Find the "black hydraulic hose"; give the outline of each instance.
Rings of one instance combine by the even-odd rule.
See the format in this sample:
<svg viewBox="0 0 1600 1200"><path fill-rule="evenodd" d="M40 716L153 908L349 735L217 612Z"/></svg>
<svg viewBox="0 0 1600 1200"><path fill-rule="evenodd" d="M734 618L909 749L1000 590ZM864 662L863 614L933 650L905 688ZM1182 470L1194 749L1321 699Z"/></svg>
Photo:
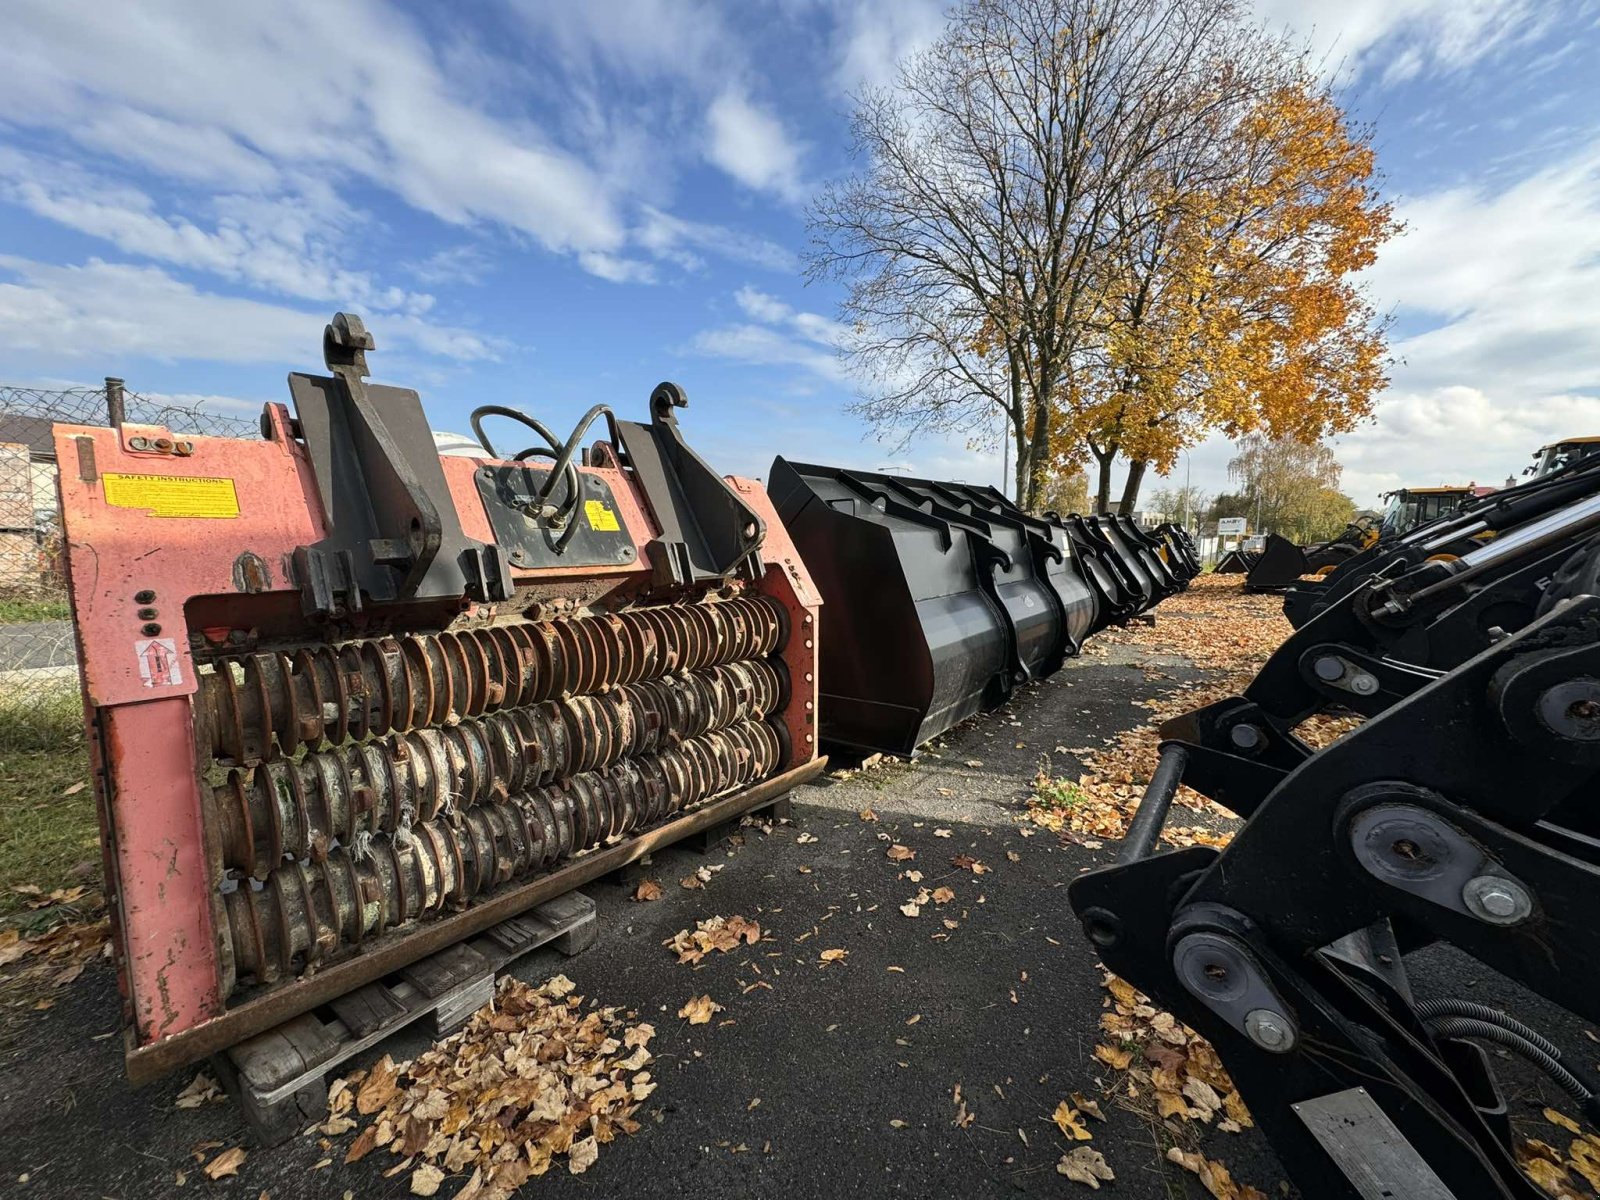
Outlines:
<svg viewBox="0 0 1600 1200"><path fill-rule="evenodd" d="M517 421L531 429L545 440L553 454L561 450L561 444L550 429L541 422L522 411L501 405L484 405L473 410L470 417L471 426L475 435L491 457L500 457L482 428L482 419L487 416L498 416Z"/></svg>
<svg viewBox="0 0 1600 1200"><path fill-rule="evenodd" d="M1583 1109L1592 1122L1600 1116L1600 1104L1594 1095L1581 1081L1554 1058L1527 1039L1496 1023L1468 1018L1451 1016L1438 1018L1428 1024L1434 1035L1447 1038L1472 1038L1495 1043L1517 1054L1544 1073L1572 1097Z"/></svg>
<svg viewBox="0 0 1600 1200"><path fill-rule="evenodd" d="M553 486L556 475L569 469L572 465L572 461L582 437L594 420L601 415L611 413L610 407L604 404L596 404L587 411L574 428L566 442L560 446L550 478L541 493L541 499L547 498Z"/></svg>
<svg viewBox="0 0 1600 1200"><path fill-rule="evenodd" d="M1561 1050L1537 1031L1500 1010L1487 1005L1468 1000L1449 998L1438 998L1418 1002L1414 1007L1418 1017L1425 1023L1448 1017L1462 1017L1497 1025L1531 1043L1553 1059L1561 1059Z"/></svg>
<svg viewBox="0 0 1600 1200"><path fill-rule="evenodd" d="M490 456L499 457L497 452L483 431L482 420L485 416L498 416L517 421L534 431L547 443L547 447L532 447L518 453L515 460L524 461L532 457L549 457L556 460L537 499L541 510L549 505L549 497L559 477L567 483L567 495L556 509L557 515L563 518L565 526L554 547L559 554L564 548L576 530L575 513L580 497L578 472L571 453L579 437L598 411L610 411L602 405L594 406L566 444L562 444L545 424L520 410L500 405L485 405L473 410L470 418L472 429Z"/></svg>
<svg viewBox="0 0 1600 1200"><path fill-rule="evenodd" d="M555 551L559 554L563 552L577 530L577 508L579 500L578 483L573 458L584 434L596 418L603 414L610 418L611 410L606 404L596 404L589 409L579 421L556 457L550 476L540 494L540 502L546 502L558 474L572 473L570 504L564 509L565 527L555 544Z"/></svg>

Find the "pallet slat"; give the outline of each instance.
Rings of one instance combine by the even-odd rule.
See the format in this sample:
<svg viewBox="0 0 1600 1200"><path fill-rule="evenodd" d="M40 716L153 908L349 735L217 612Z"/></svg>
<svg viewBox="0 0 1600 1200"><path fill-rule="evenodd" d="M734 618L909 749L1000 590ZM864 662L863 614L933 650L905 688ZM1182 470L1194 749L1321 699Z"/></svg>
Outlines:
<svg viewBox="0 0 1600 1200"><path fill-rule="evenodd" d="M492 998L497 974L519 957L547 944L567 956L581 952L599 936L594 901L575 891L492 927L479 937L451 947L330 1002L331 1023L309 1012L216 1056L218 1073L236 1099L257 1144L274 1144L294 1135L326 1100L326 1077L402 1028L427 1017L434 1037L446 1036Z"/></svg>

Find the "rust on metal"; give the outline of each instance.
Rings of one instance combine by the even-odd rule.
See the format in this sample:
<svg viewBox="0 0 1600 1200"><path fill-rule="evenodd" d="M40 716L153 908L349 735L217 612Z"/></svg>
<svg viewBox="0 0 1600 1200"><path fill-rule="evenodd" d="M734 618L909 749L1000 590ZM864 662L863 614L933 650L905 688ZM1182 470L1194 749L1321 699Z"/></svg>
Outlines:
<svg viewBox="0 0 1600 1200"><path fill-rule="evenodd" d="M368 945L359 955L245 1001L215 1019L174 1034L154 1044L136 1045L130 1037L125 1061L130 1083L143 1085L266 1030L562 894L579 887L698 832L725 823L778 798L821 775L829 761L822 755L732 795L713 801L662 826L574 860L562 868L502 892L459 913L419 927L414 933L396 935Z"/></svg>

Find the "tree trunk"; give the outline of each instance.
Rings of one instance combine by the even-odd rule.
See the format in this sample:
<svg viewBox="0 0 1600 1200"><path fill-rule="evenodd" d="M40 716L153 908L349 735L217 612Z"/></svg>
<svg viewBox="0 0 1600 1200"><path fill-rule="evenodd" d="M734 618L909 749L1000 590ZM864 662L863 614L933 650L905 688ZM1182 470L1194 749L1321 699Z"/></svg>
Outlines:
<svg viewBox="0 0 1600 1200"><path fill-rule="evenodd" d="M1027 475L1025 500L1019 497L1019 503L1028 512L1035 512L1046 483L1046 470L1048 462L1049 434L1049 408L1046 402L1035 401L1029 440L1029 462Z"/></svg>
<svg viewBox="0 0 1600 1200"><path fill-rule="evenodd" d="M1034 510L1031 505L1024 503L1031 464L1030 447L1024 430L1016 423L1012 422L1011 427L1016 457L1014 471L1014 497L1019 506L1030 512Z"/></svg>
<svg viewBox="0 0 1600 1200"><path fill-rule="evenodd" d="M1119 506L1120 515L1131 516L1136 508L1136 504L1143 478L1149 465L1147 460L1131 460L1129 466L1129 471Z"/></svg>
<svg viewBox="0 0 1600 1200"><path fill-rule="evenodd" d="M1091 445L1091 451L1098 463L1098 479L1093 511L1097 515L1106 515L1109 511L1112 469L1116 456L1116 447L1110 447L1102 454L1099 450Z"/></svg>

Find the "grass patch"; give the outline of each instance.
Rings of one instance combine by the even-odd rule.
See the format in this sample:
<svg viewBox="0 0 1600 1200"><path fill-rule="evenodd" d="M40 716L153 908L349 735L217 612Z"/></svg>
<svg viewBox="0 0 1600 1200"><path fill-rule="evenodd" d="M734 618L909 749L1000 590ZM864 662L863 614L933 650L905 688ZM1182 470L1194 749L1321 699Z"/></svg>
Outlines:
<svg viewBox="0 0 1600 1200"><path fill-rule="evenodd" d="M26 897L13 889L33 885L48 893L60 887L97 884L99 873L98 827L83 735L79 695L75 683L56 691L31 695L24 701L0 696L0 921L22 911L31 919L45 915L25 908ZM68 795L68 790L79 784L85 785Z"/></svg>
<svg viewBox="0 0 1600 1200"><path fill-rule="evenodd" d="M1083 804L1090 798L1076 782L1064 779L1048 778L1042 772L1034 783L1034 798L1040 806L1051 809L1070 810Z"/></svg>
<svg viewBox="0 0 1600 1200"><path fill-rule="evenodd" d="M70 607L65 597L44 597L13 594L0 594L0 625L71 619Z"/></svg>

